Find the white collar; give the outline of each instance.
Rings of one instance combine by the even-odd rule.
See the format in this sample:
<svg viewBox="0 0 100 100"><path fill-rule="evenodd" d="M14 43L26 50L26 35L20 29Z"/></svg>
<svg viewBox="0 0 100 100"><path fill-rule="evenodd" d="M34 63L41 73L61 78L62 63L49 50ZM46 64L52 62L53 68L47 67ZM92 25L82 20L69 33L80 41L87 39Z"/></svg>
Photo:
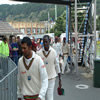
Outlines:
<svg viewBox="0 0 100 100"><path fill-rule="evenodd" d="M32 57L28 59L24 57L26 61L27 60L32 60L30 59L35 58L35 52L34 51L30 51L32 52Z"/></svg>

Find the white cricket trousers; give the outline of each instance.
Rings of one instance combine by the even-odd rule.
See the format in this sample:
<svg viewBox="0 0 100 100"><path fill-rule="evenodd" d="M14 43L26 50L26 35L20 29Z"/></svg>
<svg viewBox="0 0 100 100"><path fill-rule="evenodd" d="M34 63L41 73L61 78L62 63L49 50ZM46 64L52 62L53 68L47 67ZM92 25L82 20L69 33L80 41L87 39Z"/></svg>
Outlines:
<svg viewBox="0 0 100 100"><path fill-rule="evenodd" d="M50 79L52 80L48 80L48 88L45 96L45 100L53 100L54 99L53 94L54 94L53 91L54 93L55 80L56 79Z"/></svg>
<svg viewBox="0 0 100 100"><path fill-rule="evenodd" d="M62 68L62 74L64 74L65 68L66 67L67 67L67 71L70 71L67 60L68 56L64 56L64 66Z"/></svg>

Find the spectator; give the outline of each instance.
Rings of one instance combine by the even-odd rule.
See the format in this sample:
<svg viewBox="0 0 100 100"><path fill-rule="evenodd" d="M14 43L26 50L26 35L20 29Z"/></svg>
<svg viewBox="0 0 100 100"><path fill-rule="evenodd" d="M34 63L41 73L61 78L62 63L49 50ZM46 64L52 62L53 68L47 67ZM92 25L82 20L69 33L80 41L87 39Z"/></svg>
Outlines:
<svg viewBox="0 0 100 100"><path fill-rule="evenodd" d="M57 53L58 59L61 54L61 45L58 41L58 37L55 37L55 42L52 46L55 50Z"/></svg>
<svg viewBox="0 0 100 100"><path fill-rule="evenodd" d="M9 54L9 47L7 41L7 37L5 36L3 36L3 39L1 43L0 44L0 55L5 56L7 56L8 58Z"/></svg>
<svg viewBox="0 0 100 100"><path fill-rule="evenodd" d="M43 41L42 38L40 44L43 49Z"/></svg>
<svg viewBox="0 0 100 100"><path fill-rule="evenodd" d="M17 43L15 41L15 37L12 37L12 41L11 45L12 51L12 60L16 63L14 64L18 65L18 51L19 49Z"/></svg>
<svg viewBox="0 0 100 100"><path fill-rule="evenodd" d="M9 51L9 57L12 58L12 49L10 43L9 44L10 41L8 39L7 43L8 41Z"/></svg>
<svg viewBox="0 0 100 100"><path fill-rule="evenodd" d="M38 51L42 48L40 43L40 39L38 39L37 42L37 51Z"/></svg>
<svg viewBox="0 0 100 100"><path fill-rule="evenodd" d="M32 42L32 50L35 52L37 52L37 44L34 42Z"/></svg>
<svg viewBox="0 0 100 100"><path fill-rule="evenodd" d="M22 55L21 43L20 36L17 36L17 44L19 48L18 51L18 60Z"/></svg>
<svg viewBox="0 0 100 100"><path fill-rule="evenodd" d="M7 62L7 58L9 55L9 47L7 41L7 37L5 36L3 36L2 42L0 44L0 56L2 56L2 58L0 57L2 60L3 67L2 68L3 74L4 76L7 75L8 71L8 66L6 62ZM1 65L0 67L1 69Z"/></svg>

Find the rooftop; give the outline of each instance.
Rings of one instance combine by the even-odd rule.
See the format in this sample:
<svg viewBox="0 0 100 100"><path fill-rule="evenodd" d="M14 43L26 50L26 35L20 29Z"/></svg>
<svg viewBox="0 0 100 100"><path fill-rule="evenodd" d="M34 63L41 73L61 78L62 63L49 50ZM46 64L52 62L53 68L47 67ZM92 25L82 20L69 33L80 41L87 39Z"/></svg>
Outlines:
<svg viewBox="0 0 100 100"><path fill-rule="evenodd" d="M11 26L8 22L4 21L0 21L0 35L15 35L24 34L22 33Z"/></svg>
<svg viewBox="0 0 100 100"><path fill-rule="evenodd" d="M29 2L33 2L42 3L46 3L57 4L70 5L70 4L75 2L75 0L13 0L11 1L16 1ZM84 3L91 2L93 0L77 0L77 2Z"/></svg>

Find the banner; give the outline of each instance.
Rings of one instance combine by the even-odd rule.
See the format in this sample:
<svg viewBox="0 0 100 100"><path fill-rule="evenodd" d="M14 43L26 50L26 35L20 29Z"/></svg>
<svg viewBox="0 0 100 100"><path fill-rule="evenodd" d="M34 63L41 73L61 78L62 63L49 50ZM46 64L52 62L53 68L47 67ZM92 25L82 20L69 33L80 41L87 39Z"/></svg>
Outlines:
<svg viewBox="0 0 100 100"><path fill-rule="evenodd" d="M96 53L97 57L100 57L100 41L97 41L97 49Z"/></svg>

